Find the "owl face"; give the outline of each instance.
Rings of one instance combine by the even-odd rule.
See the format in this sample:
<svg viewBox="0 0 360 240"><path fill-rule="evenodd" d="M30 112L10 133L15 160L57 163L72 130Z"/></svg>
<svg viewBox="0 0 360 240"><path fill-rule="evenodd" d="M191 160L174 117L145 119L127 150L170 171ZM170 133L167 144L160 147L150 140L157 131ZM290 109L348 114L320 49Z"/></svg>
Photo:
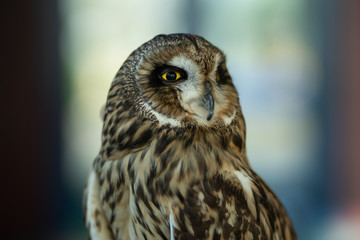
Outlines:
<svg viewBox="0 0 360 240"><path fill-rule="evenodd" d="M225 55L217 48L204 39L198 36L180 34L178 35L163 35L155 37L152 41L163 41L164 43L148 53L144 55L139 63L135 78L141 94L141 100L146 112L155 116L159 122L176 126L190 124L202 125L223 124L228 125L234 117L239 106L237 93L226 67Z"/></svg>

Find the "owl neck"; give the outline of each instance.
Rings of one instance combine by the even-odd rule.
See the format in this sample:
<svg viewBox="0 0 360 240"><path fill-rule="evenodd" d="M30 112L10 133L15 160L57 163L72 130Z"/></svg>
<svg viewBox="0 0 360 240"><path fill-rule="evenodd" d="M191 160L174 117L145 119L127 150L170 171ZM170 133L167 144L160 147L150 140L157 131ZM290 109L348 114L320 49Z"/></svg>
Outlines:
<svg viewBox="0 0 360 240"><path fill-rule="evenodd" d="M240 121L236 121L240 124L232 124L225 128L217 126L211 127L200 127L192 126L187 129L181 128L170 128L161 130L154 141L155 150L154 155L160 159L166 159L166 165L175 164L181 162L184 168L184 172L189 171L194 171L201 175L211 175L216 172L221 168L227 168L238 169L244 167L249 167L246 154L245 143L245 133L241 127Z"/></svg>
<svg viewBox="0 0 360 240"><path fill-rule="evenodd" d="M198 126L194 124L189 124L179 127L175 127L168 124L164 125L155 119L148 118L143 115L133 114L129 114L133 109L122 108L120 116L115 112L106 114L104 120L102 146L100 154L104 160L117 160L129 154L139 152L143 150L150 151L161 166L182 163L183 171L195 171L201 174L211 174L213 168L215 170L223 167L227 167L236 168L248 166L245 147L245 123L240 110L231 123L227 125L222 124L209 126Z"/></svg>

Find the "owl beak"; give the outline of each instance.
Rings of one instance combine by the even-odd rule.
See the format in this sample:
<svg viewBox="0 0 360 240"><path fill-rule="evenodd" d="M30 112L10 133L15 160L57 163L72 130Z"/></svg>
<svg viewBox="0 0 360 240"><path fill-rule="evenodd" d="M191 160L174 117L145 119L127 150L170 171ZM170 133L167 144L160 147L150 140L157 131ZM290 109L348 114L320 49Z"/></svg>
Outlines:
<svg viewBox="0 0 360 240"><path fill-rule="evenodd" d="M212 94L210 93L212 92L209 92L205 94L204 99L204 107L208 112L207 120L210 121L214 114L214 99Z"/></svg>

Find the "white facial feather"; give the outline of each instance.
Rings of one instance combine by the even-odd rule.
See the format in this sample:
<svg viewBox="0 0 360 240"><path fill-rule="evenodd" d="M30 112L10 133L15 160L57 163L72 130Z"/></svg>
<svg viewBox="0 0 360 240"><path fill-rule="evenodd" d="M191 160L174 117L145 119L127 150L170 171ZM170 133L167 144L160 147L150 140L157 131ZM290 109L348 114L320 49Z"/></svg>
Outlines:
<svg viewBox="0 0 360 240"><path fill-rule="evenodd" d="M195 62L188 58L182 55L180 55L173 58L168 64L178 67L186 71L188 75L187 80L182 82L178 84L178 89L181 90L181 99L180 103L184 109L189 112L194 114L194 117L200 125L205 125L209 122L206 120L208 113L206 109L204 109L202 105L201 107L202 99L205 93L203 89L203 84L201 84L201 74L199 68Z"/></svg>
<svg viewBox="0 0 360 240"><path fill-rule="evenodd" d="M165 115L162 114L154 110L149 104L145 102L143 105L145 109L145 111L147 111L153 114L159 122L160 124L164 125L169 124L174 127L179 127L181 125L179 120L174 118L170 118Z"/></svg>
<svg viewBox="0 0 360 240"><path fill-rule="evenodd" d="M182 55L173 58L169 63L170 65L178 67L186 71L188 75L188 79L185 81L178 84L179 90L180 88L182 92L181 94L182 100L187 103L199 98L201 93L200 89L199 88L201 80L200 77L200 73L197 65L190 59Z"/></svg>

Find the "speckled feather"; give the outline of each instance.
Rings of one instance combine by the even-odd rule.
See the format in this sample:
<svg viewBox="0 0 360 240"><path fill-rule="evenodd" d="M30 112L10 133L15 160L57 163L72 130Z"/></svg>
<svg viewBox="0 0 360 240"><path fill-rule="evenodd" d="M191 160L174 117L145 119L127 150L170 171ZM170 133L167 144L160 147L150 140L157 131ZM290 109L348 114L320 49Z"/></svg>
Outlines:
<svg viewBox="0 0 360 240"><path fill-rule="evenodd" d="M296 239L295 232L284 208L270 189L250 167L246 156L245 143L245 122L240 108L238 96L226 67L225 57L220 50L199 36L183 34L158 35L134 51L125 62L116 75L109 91L104 113L104 125L102 135L102 147L94 162L85 192L84 205L85 218L90 239L277 239ZM163 83L152 74L158 66L181 63L184 68L190 66L187 72L194 85L183 80L182 83ZM214 114L209 121L201 112L205 105L197 101L209 91L214 99ZM220 81L216 81L216 71L220 76ZM190 92L184 94L184 89Z"/></svg>

